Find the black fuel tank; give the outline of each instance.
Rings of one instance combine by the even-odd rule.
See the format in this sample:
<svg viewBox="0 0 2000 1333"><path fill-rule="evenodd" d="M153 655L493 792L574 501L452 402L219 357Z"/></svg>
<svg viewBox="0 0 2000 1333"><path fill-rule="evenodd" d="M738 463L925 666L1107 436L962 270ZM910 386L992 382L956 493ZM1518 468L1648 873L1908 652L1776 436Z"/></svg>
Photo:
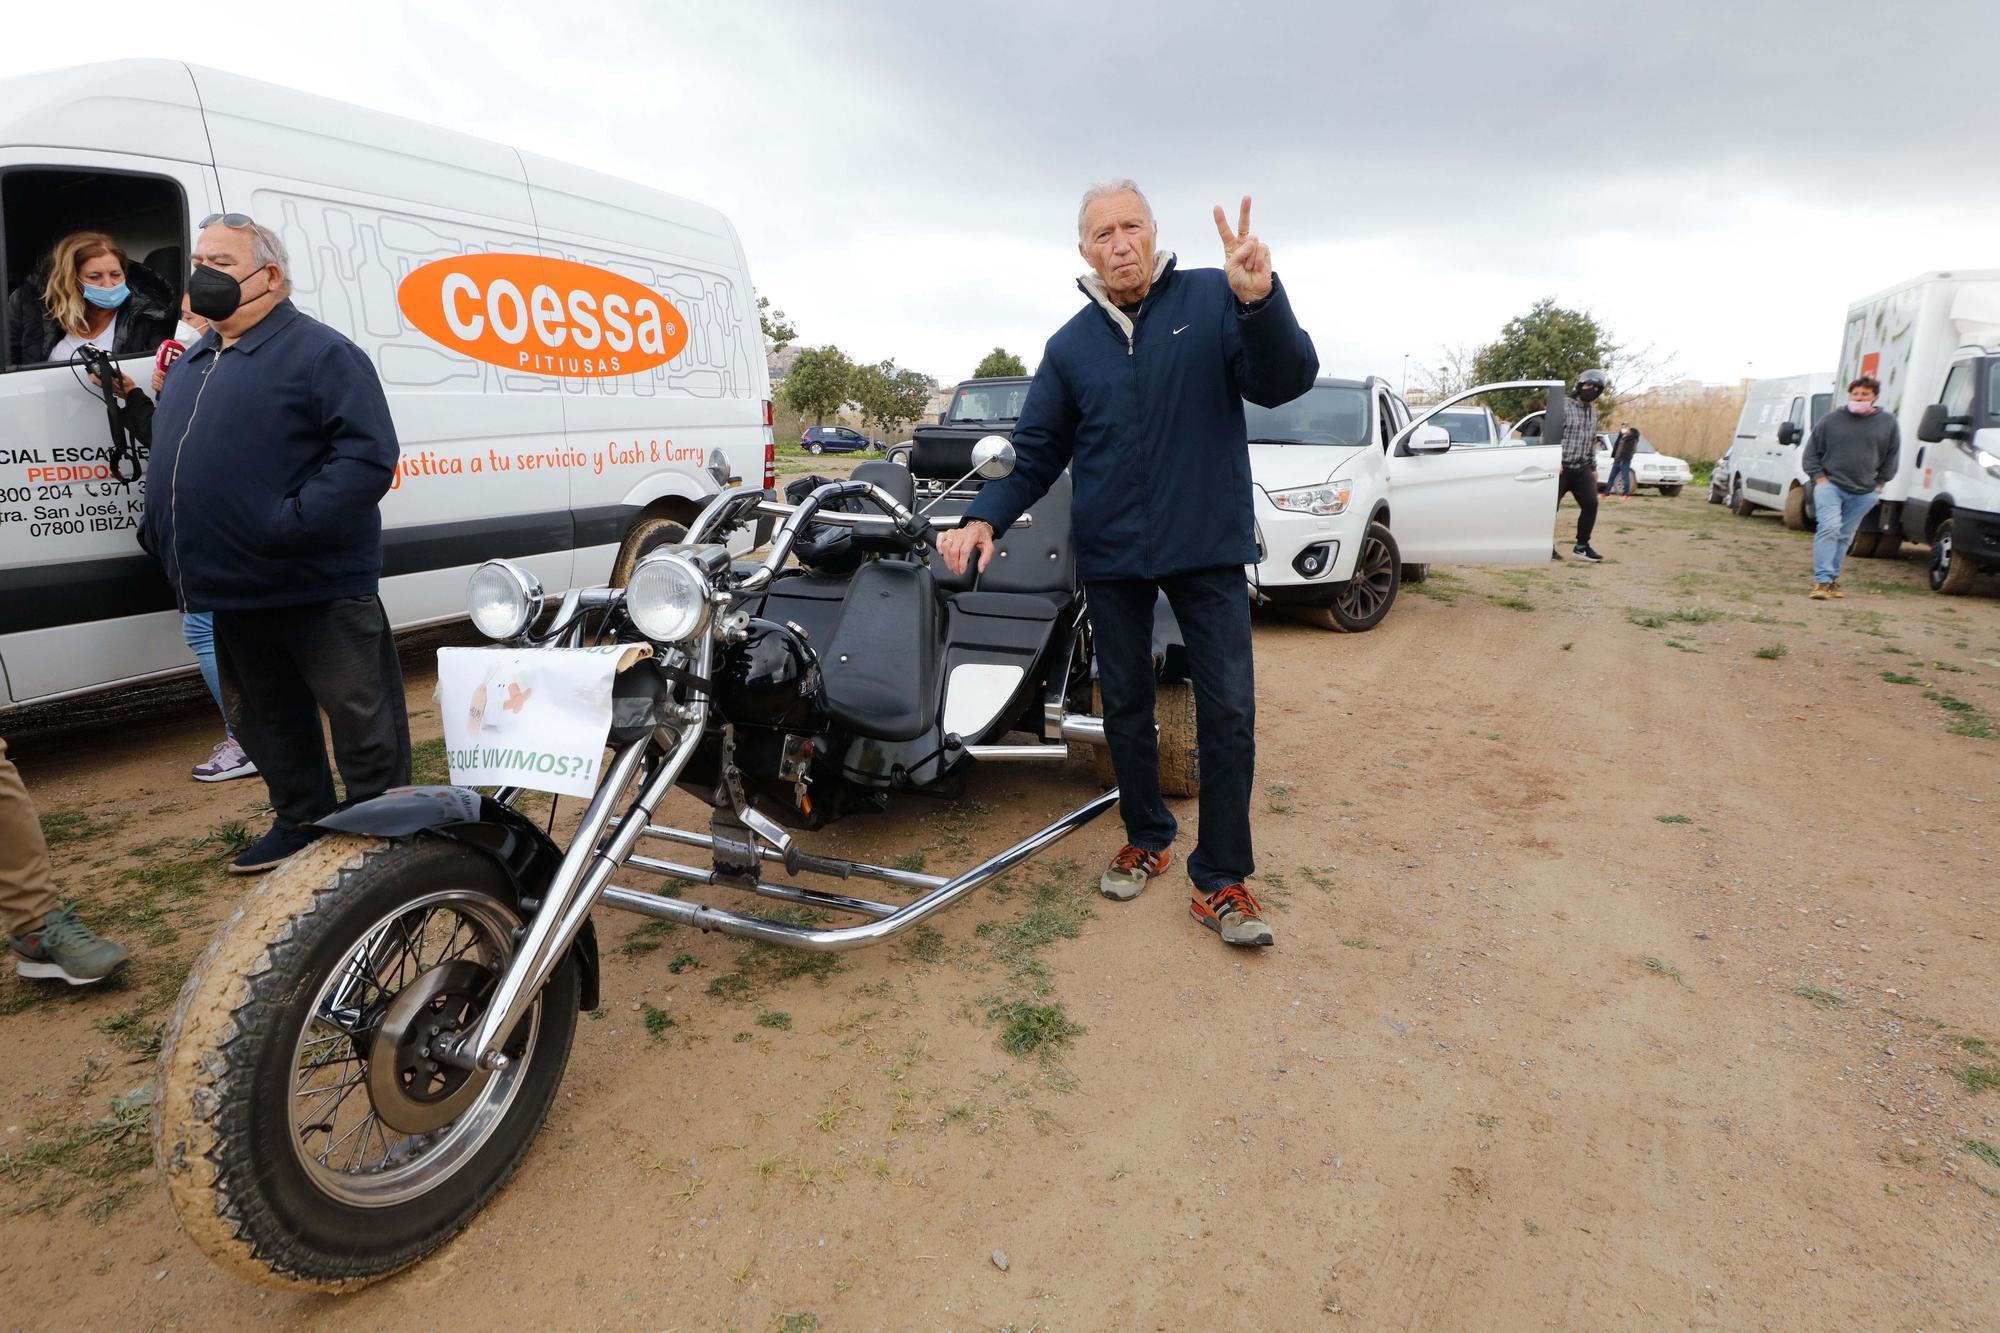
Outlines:
<svg viewBox="0 0 2000 1333"><path fill-rule="evenodd" d="M725 718L740 726L765 727L806 734L822 731L825 719L822 677L816 655L804 638L786 625L758 618L750 620L745 639L727 648L717 679L718 702Z"/></svg>

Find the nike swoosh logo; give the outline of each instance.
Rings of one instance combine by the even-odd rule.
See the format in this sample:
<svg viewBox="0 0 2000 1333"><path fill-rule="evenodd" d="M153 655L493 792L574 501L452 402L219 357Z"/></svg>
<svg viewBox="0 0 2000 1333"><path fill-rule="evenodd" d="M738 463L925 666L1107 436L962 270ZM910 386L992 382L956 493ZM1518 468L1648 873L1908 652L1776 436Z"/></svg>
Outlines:
<svg viewBox="0 0 2000 1333"><path fill-rule="evenodd" d="M1176 336L1191 325L1184 325L1172 330L1173 335Z"/></svg>

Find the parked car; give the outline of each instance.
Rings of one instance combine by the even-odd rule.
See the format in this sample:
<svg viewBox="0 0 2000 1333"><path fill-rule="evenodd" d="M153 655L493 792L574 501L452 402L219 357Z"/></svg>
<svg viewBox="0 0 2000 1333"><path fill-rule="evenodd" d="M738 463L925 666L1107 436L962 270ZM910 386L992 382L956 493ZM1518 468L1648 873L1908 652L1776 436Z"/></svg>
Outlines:
<svg viewBox="0 0 2000 1333"><path fill-rule="evenodd" d="M1660 453L1652 443L1641 434L1632 463L1633 490L1650 487L1664 497L1671 498L1680 494L1684 486L1692 480L1692 468L1685 460ZM1611 435L1599 432L1596 459L1599 489L1603 490L1608 482L1611 464Z"/></svg>
<svg viewBox="0 0 2000 1333"><path fill-rule="evenodd" d="M1760 507L1779 511L1788 527L1802 531L1815 525L1810 490L1799 461L1812 426L1832 408L1833 376L1829 371L1807 374L1764 378L1753 384L1738 419L1731 443L1732 471L1724 494L1739 515L1749 515Z"/></svg>
<svg viewBox="0 0 2000 1333"><path fill-rule="evenodd" d="M1477 395L1505 387L1561 388L1558 383L1478 386L1416 417L1385 378L1320 378L1305 395L1274 409L1245 403L1260 560L1246 572L1259 597L1325 628L1357 633L1373 628L1389 612L1409 567L1428 563L1547 564L1554 518L1559 447L1536 438L1462 447L1436 418Z"/></svg>
<svg viewBox="0 0 2000 1333"><path fill-rule="evenodd" d="M1506 433L1500 422L1490 409L1478 404L1469 404L1438 412L1431 421L1446 430L1454 446L1463 447L1487 447L1502 444Z"/></svg>
<svg viewBox="0 0 2000 1333"><path fill-rule="evenodd" d="M1722 504L1728 499L1733 481L1735 468L1733 443L1713 465L1707 498L1709 504Z"/></svg>
<svg viewBox="0 0 2000 1333"><path fill-rule="evenodd" d="M800 440L801 447L811 454L864 452L868 451L885 452L888 448L886 441L872 438L850 428L839 426L818 426L806 429Z"/></svg>

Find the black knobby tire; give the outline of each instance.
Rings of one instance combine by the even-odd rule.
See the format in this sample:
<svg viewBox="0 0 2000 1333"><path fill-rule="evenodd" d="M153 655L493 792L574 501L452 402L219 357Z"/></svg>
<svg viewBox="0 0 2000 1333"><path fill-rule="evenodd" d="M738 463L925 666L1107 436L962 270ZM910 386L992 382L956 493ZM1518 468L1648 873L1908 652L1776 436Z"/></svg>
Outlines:
<svg viewBox="0 0 2000 1333"><path fill-rule="evenodd" d="M685 542L687 534L687 526L676 518L656 515L642 518L628 531L614 564L610 584L614 588L624 588L640 560L660 548Z"/></svg>
<svg viewBox="0 0 2000 1333"><path fill-rule="evenodd" d="M1848 553L1849 558L1873 558L1877 552L1880 533L1863 530L1856 533L1853 538Z"/></svg>
<svg viewBox="0 0 2000 1333"><path fill-rule="evenodd" d="M1899 560L1904 539L1901 530L1885 528L1878 533L1873 554L1876 560Z"/></svg>
<svg viewBox="0 0 2000 1333"><path fill-rule="evenodd" d="M1784 527L1794 531L1809 531L1815 526L1808 512L1809 498L1805 487L1794 485L1787 492L1783 518Z"/></svg>
<svg viewBox="0 0 2000 1333"><path fill-rule="evenodd" d="M1657 488L1658 494L1663 497L1670 499L1678 497L1684 488L1680 485L1664 485Z"/></svg>
<svg viewBox="0 0 2000 1333"><path fill-rule="evenodd" d="M1404 585L1427 583L1430 576L1430 566L1428 562L1405 562L1401 567L1401 581Z"/></svg>
<svg viewBox="0 0 2000 1333"><path fill-rule="evenodd" d="M1954 546L1954 522L1948 516L1938 526L1931 538L1932 557L1927 573L1929 587L1943 595L1962 596L1971 592L1979 571L1974 563L1956 554Z"/></svg>
<svg viewBox="0 0 2000 1333"><path fill-rule="evenodd" d="M511 1067L479 1084L458 1084L468 1103L430 1133L406 1136L381 1122L366 1052L396 994L451 975L472 979L461 991L476 992L503 965L520 919L505 872L478 851L437 839L392 842L333 834L274 871L218 933L190 975L164 1038L154 1122L154 1152L178 1220L195 1243L222 1266L266 1286L327 1290L357 1287L418 1261L466 1227L518 1167L553 1103L574 1037L580 980L574 960L564 959L510 1041ZM340 978L363 953L389 987L366 981L344 999ZM459 962L447 961L458 937L456 922L467 922ZM424 968L425 950L434 945L439 963ZM346 1162L339 1143L361 1143Z"/></svg>
<svg viewBox="0 0 2000 1333"><path fill-rule="evenodd" d="M1735 514L1742 517L1746 517L1754 514L1755 506L1745 499L1743 486L1740 479L1735 482L1733 489L1731 507Z"/></svg>
<svg viewBox="0 0 2000 1333"><path fill-rule="evenodd" d="M1391 609L1401 585L1402 571L1399 548L1389 528L1381 523L1370 523L1365 531L1352 578L1335 587L1333 600L1326 608L1330 621L1329 627L1352 633L1365 632L1375 627Z"/></svg>
<svg viewBox="0 0 2000 1333"><path fill-rule="evenodd" d="M1158 682L1155 687L1155 718L1158 729L1159 780L1163 796L1180 798L1198 795L1200 784L1195 698L1191 682ZM1096 747L1093 758L1098 783L1107 789L1117 781L1108 746ZM1093 681L1092 690L1093 703L1098 716L1104 716L1102 685Z"/></svg>

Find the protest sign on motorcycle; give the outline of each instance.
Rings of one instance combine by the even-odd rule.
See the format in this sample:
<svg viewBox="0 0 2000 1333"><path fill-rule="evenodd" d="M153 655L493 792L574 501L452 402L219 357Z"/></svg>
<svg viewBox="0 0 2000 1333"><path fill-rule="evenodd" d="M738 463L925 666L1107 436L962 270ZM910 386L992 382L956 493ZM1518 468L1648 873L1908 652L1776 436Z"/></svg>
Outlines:
<svg viewBox="0 0 2000 1333"><path fill-rule="evenodd" d="M440 648L437 690L452 784L464 786L515 786L585 798L594 792L612 717L614 676L628 664L651 653L646 645L611 645L577 648Z"/></svg>

